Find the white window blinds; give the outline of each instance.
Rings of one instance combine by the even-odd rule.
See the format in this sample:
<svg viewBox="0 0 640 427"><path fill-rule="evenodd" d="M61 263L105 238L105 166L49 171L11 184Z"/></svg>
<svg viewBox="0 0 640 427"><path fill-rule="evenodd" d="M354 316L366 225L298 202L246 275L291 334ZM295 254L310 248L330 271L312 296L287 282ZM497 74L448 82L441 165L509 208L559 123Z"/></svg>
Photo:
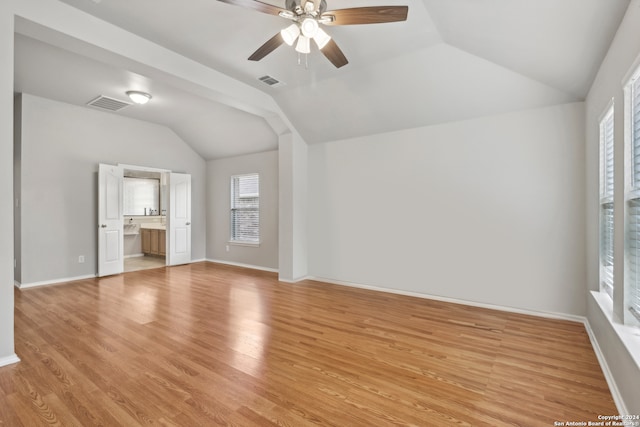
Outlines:
<svg viewBox="0 0 640 427"><path fill-rule="evenodd" d="M631 146L631 188L627 195L627 226L625 232L625 239L628 276L626 282L627 290L625 298L625 306L636 318L640 319L640 73L636 73L636 77L629 84L626 89L627 103L630 109L629 114L629 120L626 127L629 134Z"/></svg>
<svg viewBox="0 0 640 427"><path fill-rule="evenodd" d="M613 167L614 125L613 106L611 106L602 119L600 123L600 240L599 244L600 250L600 283L601 289L613 297L613 231L614 227L613 216L614 211L613 206L613 190L614 186L613 177Z"/></svg>
<svg viewBox="0 0 640 427"><path fill-rule="evenodd" d="M243 243L259 243L259 174L248 174L244 175L232 176L231 181L231 241Z"/></svg>

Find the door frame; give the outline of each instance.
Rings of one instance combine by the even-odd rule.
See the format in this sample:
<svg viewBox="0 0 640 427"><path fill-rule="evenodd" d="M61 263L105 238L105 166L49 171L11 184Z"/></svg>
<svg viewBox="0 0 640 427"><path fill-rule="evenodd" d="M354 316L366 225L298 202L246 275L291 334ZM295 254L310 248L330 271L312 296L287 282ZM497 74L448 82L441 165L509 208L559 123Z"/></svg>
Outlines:
<svg viewBox="0 0 640 427"><path fill-rule="evenodd" d="M159 168L119 163L118 163L115 165L109 165L120 169L124 172L126 170L130 170L150 172L158 172L162 175L161 185L166 185L166 192L165 197L167 198L166 205L167 231L165 235L166 250L165 261L166 266L174 265L170 254L174 247L174 243L171 238L169 219L171 214L171 176L173 172L171 170ZM189 204L189 210L188 227L191 223L191 184L190 174L176 174L179 175L189 175L189 192L188 196ZM191 251L189 248L189 260L176 259L175 265L191 262ZM124 215L121 215L121 223L120 227L124 228ZM98 244L98 258L101 254L102 248ZM189 238L188 243L191 247L191 239ZM122 203L124 196L121 191ZM124 254L121 255L124 259ZM121 274L124 270L122 268ZM189 233L190 234L190 226Z"/></svg>
<svg viewBox="0 0 640 427"><path fill-rule="evenodd" d="M151 167L118 163L117 165L124 170L132 170L146 172L156 172L161 174L161 192L162 190L163 181L166 179L166 185L168 186L168 180L170 175L172 171L168 169L157 168ZM167 199L166 204L166 211L165 215L168 219L170 208L170 198L169 191L168 187L165 195ZM169 235L169 233L166 233L165 242L167 252L171 246ZM165 266L171 265L169 263L169 257L165 254ZM124 227L124 221L123 224Z"/></svg>

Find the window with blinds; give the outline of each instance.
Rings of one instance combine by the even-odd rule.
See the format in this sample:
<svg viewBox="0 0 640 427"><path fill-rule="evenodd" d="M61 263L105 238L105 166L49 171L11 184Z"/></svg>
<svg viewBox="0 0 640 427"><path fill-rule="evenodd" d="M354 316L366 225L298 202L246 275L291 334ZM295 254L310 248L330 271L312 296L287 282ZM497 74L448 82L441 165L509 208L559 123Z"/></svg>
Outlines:
<svg viewBox="0 0 640 427"><path fill-rule="evenodd" d="M629 164L631 168L629 175L631 184L626 193L626 223L625 234L626 268L627 276L625 282L625 308L640 322L640 68L625 88L626 105L629 110L625 125L627 134L626 140L630 147L630 160Z"/></svg>
<svg viewBox="0 0 640 427"><path fill-rule="evenodd" d="M129 177L124 177L123 182L124 197L123 204L123 214L127 216L132 215L158 215L160 212L160 179Z"/></svg>
<svg viewBox="0 0 640 427"><path fill-rule="evenodd" d="M614 226L613 215L614 211L613 206L613 192L614 186L613 177L614 155L613 157L614 135L614 127L613 104L607 111L600 122L600 233L600 239L599 243L600 251L600 286L601 290L606 292L613 298L613 232Z"/></svg>
<svg viewBox="0 0 640 427"><path fill-rule="evenodd" d="M259 242L260 233L259 226L259 174L246 174L246 175L231 176L231 235L230 239L232 242L258 244Z"/></svg>

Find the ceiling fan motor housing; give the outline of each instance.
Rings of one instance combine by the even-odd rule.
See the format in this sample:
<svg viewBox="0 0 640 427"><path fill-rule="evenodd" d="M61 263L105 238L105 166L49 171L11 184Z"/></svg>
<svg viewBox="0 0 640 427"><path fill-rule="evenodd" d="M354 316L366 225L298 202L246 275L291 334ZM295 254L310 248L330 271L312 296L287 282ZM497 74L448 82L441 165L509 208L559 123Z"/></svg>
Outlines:
<svg viewBox="0 0 640 427"><path fill-rule="evenodd" d="M285 8L297 14L297 15L301 15L305 14L305 9L303 6L307 1L312 3L318 3L311 0L285 0ZM320 0L318 9L313 12L317 12L318 15L324 13L327 7L326 0Z"/></svg>
<svg viewBox="0 0 640 427"><path fill-rule="evenodd" d="M314 41L324 56L338 69L348 63L347 58L332 38L318 24L333 26L340 25L375 24L380 23L406 21L409 6L378 6L360 7L332 10L326 13L326 0L285 0L286 10L258 0L218 0L222 2L251 8L266 14L279 16L294 22L276 34L256 50L248 59L252 61L259 61L282 44L293 46L297 39L295 51L306 54L310 52L310 39Z"/></svg>

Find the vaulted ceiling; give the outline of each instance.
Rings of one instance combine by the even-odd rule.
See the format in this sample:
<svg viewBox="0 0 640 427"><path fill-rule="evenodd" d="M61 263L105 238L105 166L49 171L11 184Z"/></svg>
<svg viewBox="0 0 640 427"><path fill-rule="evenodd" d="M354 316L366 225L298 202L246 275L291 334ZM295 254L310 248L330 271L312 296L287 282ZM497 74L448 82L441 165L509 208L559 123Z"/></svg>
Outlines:
<svg viewBox="0 0 640 427"><path fill-rule="evenodd" d="M409 5L407 22L368 25L334 26L325 28L349 59L349 64L338 70L315 49L298 66L298 54L285 44L259 62L248 61L247 56L289 23L285 19L213 0L62 0L63 2L229 76L271 96L307 143L318 143L505 112L583 100L630 1L625 0L327 0L329 9L382 5ZM116 63L87 56L81 49L69 50L32 37L18 25L16 41L16 90L82 106L99 94L121 98L127 89L142 88L151 91L155 99L144 107L129 107L116 113L169 126L207 160L276 148L278 128L262 115L185 90L160 74L146 75L121 62ZM267 74L283 83L272 88L257 79ZM272 4L284 8L284 0L267 0Z"/></svg>

